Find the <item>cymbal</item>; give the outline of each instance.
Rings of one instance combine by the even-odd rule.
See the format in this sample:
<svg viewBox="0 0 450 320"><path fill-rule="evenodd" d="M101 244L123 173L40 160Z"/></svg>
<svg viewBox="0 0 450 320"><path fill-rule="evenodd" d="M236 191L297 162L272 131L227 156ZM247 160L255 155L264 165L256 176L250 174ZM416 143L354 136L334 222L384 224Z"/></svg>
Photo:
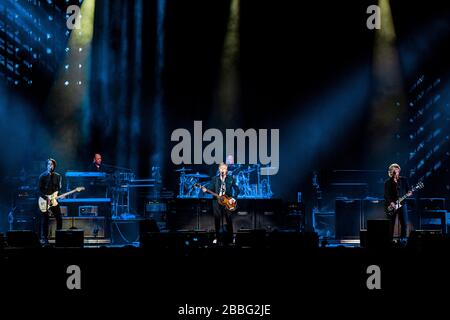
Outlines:
<svg viewBox="0 0 450 320"><path fill-rule="evenodd" d="M197 174L187 174L184 176L189 177L203 178L207 178L210 176L205 174L195 173Z"/></svg>
<svg viewBox="0 0 450 320"><path fill-rule="evenodd" d="M183 168L175 170L173 171L177 172L181 172L192 171L192 169L187 169L183 167Z"/></svg>

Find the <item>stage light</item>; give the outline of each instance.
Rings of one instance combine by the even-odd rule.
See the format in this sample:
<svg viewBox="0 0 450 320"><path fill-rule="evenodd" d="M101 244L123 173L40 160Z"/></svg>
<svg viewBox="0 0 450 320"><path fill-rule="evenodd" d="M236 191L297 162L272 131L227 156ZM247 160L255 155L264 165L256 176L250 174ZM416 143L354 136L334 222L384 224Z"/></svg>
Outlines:
<svg viewBox="0 0 450 320"><path fill-rule="evenodd" d="M94 25L95 0L84 0L80 8L83 18L80 25L82 32L81 36L77 29L73 32L65 33L68 37L64 48L65 56L60 70L49 95L48 102L49 107L57 118L63 119L60 128L61 131L56 133L59 137L65 137L56 140L53 147L56 153L63 155L69 159L75 157L77 145L75 141L81 141L80 132L84 130L84 122L86 117L90 115L89 106L89 99L84 98L88 95L89 89L89 82L90 70L89 65L90 57L91 43ZM77 120L81 112L83 124L81 126ZM61 91L64 87L66 90Z"/></svg>
<svg viewBox="0 0 450 320"><path fill-rule="evenodd" d="M375 39L373 53L374 94L373 96L370 120L368 126L369 135L377 138L369 141L369 149L367 153L367 160L377 167L382 166L385 161L385 154L395 150L396 152L407 153L406 146L398 141L399 139L396 133L401 129L401 122L396 119L403 119L406 112L405 94L403 90L403 82L396 41L396 35L389 0L379 0L378 2L381 12L381 28L375 30ZM407 138L408 134L403 137Z"/></svg>
<svg viewBox="0 0 450 320"><path fill-rule="evenodd" d="M52 53L52 49L51 48L47 48L46 51L47 54L51 54Z"/></svg>
<svg viewBox="0 0 450 320"><path fill-rule="evenodd" d="M222 122L221 125L229 127L235 118L239 104L239 89L240 91L238 72L238 63L240 52L240 38L239 34L240 12L240 0L231 0L230 5L229 16L227 25L227 29L224 40L221 59L220 81L218 93L218 100L220 105L216 116Z"/></svg>

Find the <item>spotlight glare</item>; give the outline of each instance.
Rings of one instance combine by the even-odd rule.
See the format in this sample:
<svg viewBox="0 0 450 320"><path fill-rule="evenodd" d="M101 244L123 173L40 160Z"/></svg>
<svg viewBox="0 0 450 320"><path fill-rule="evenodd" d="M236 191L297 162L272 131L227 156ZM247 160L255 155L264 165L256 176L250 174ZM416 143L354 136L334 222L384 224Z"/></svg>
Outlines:
<svg viewBox="0 0 450 320"><path fill-rule="evenodd" d="M65 81L64 84L66 86L70 85L69 84L69 81Z"/></svg>

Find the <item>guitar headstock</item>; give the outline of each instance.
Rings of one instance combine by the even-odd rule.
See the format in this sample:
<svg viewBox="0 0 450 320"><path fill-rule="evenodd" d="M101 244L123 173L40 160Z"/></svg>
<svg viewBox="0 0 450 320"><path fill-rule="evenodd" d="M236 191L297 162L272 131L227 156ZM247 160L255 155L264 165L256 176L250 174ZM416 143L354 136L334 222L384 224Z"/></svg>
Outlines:
<svg viewBox="0 0 450 320"><path fill-rule="evenodd" d="M84 191L85 189L85 187L77 187L75 190L78 192Z"/></svg>

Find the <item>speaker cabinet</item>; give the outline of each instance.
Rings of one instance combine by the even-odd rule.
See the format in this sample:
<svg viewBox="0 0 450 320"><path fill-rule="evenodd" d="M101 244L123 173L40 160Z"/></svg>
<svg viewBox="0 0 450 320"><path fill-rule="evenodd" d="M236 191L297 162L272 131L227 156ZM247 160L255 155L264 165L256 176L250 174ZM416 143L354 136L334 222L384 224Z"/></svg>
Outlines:
<svg viewBox="0 0 450 320"><path fill-rule="evenodd" d="M56 230L55 245L55 247L73 247L82 248L84 245L84 231L82 230L72 230L68 229L70 230Z"/></svg>
<svg viewBox="0 0 450 320"><path fill-rule="evenodd" d="M419 229L424 230L440 230L442 234L447 234L447 225L450 220L450 214L445 210L426 210L421 213L420 218L420 225Z"/></svg>
<svg viewBox="0 0 450 320"><path fill-rule="evenodd" d="M237 211L237 212L233 214L232 218L233 228L234 232L245 229L247 230L252 229L254 229L255 223L254 218L254 214L251 213L247 211Z"/></svg>
<svg viewBox="0 0 450 320"><path fill-rule="evenodd" d="M341 199L337 198L335 203L336 225L336 239L358 239L360 235L361 217L361 208L362 204L360 199Z"/></svg>
<svg viewBox="0 0 450 320"><path fill-rule="evenodd" d="M384 199L374 198L370 199L366 199L362 200L362 211L363 215L362 216L363 218L361 222L361 228L363 229L367 229L367 221L370 220L375 220L386 219L385 213L384 210Z"/></svg>
<svg viewBox="0 0 450 320"><path fill-rule="evenodd" d="M207 231L214 230L214 220L212 210L212 204L210 199L178 199L168 203L167 222L166 226L169 231L185 231L200 230Z"/></svg>
<svg viewBox="0 0 450 320"><path fill-rule="evenodd" d="M71 229L69 230L77 229L84 230L84 238L102 238L109 237L109 231L107 228L106 221L105 217L63 217L63 222L62 229ZM49 238L54 240L56 233L56 220L52 218L49 223Z"/></svg>

